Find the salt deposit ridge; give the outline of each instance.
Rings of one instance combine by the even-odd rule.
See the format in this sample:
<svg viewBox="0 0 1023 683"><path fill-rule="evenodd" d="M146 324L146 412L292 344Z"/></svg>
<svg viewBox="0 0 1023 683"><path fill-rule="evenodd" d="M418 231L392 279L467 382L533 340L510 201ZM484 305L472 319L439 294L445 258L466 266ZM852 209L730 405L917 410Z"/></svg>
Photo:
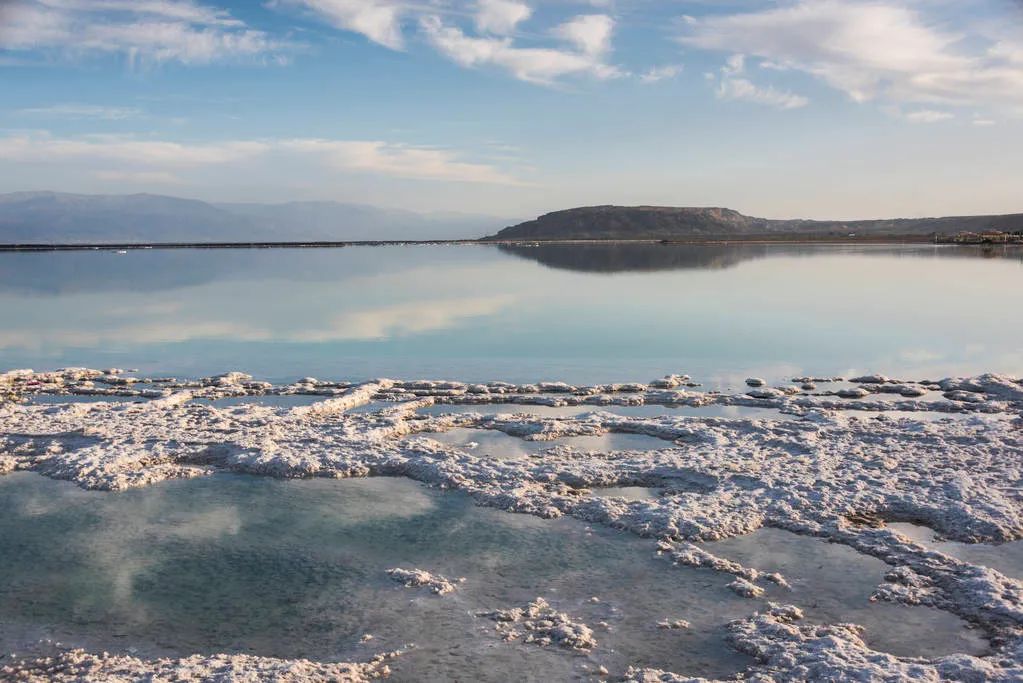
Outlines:
<svg viewBox="0 0 1023 683"><path fill-rule="evenodd" d="M785 577L715 556L702 542L749 534L764 526L778 528L848 546L891 565L875 599L947 609L983 630L993 646L988 656L955 655L936 659L902 658L870 650L852 624L806 625L798 608L777 604L729 625L731 644L757 659L746 679L964 680L1020 680L1023 676L1023 582L940 553L886 527L886 522L912 521L957 542L998 543L1023 539L1023 380L996 375L911 381L870 375L851 379L795 377L792 385L770 387L753 377L744 393L703 392L689 377L673 375L652 382L581 387L555 382L528 384L377 380L360 384L306 379L290 385L271 385L237 372L196 380L136 377L120 370L69 369L53 372L16 371L0 374L0 474L26 470L98 490L121 490L175 478L204 476L220 470L278 477L334 477L403 476L440 488L464 490L481 505L548 518L566 515L651 537L651 550L682 564L702 566L735 576L734 591L755 599L768 584L787 585ZM165 681L180 672L225 678L357 680L386 675L388 654L363 664L321 663L225 655L173 661L59 651L48 657L9 662L0 675L36 679L146 675ZM539 602L492 612L507 636L540 645L586 651L600 646L590 627ZM552 447L516 458L496 458L442 443L430 436L456 428L490 430ZM569 437L637 433L664 441L659 450L600 452L573 449ZM710 407L731 406L774 410L772 418L623 414L628 406ZM399 569L396 579L434 591L439 601L456 586L426 568ZM322 396L307 405L217 405L218 398ZM640 500L590 495L593 489L630 486L657 487L661 495ZM636 668L629 681L691 681L679 673ZM553 416L535 413L532 406L578 407L577 413ZM507 407L505 412L474 412L473 405Z"/></svg>

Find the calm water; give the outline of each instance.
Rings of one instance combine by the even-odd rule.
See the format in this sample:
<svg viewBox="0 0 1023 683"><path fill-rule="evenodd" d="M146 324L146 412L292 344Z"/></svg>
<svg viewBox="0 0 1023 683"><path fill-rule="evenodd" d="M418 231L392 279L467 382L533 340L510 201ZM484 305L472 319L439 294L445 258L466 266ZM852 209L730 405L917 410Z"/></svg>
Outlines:
<svg viewBox="0 0 1023 683"><path fill-rule="evenodd" d="M863 371L932 376L991 370L1018 373L1023 369L1023 316L1015 299L1023 286L1023 251L921 246L890 247L732 246L513 247L486 246L355 248L327 250L214 250L0 254L0 356L4 367L121 366L156 373L195 375L240 369L273 381L306 376L356 379L379 376L525 380L562 379L573 382L647 380L668 372L684 372L715 384L733 384L752 373L776 380L799 374L834 374Z"/></svg>
<svg viewBox="0 0 1023 683"><path fill-rule="evenodd" d="M358 659L414 641L416 648L395 662L396 680L569 680L602 663L618 676L630 665L654 666L696 675L725 676L747 667L752 661L725 644L725 623L764 608L764 602L737 597L726 586L732 577L709 570L674 566L654 554L652 541L568 519L547 520L474 506L464 493L432 491L406 479L284 481L234 475L170 482L123 493L88 492L32 474L19 473L0 478L0 651L9 652L44 636L98 650L137 651L143 657L229 651L320 659ZM951 614L925 608L874 604L867 599L887 569L883 563L845 548L768 529L750 537L710 544L715 551L766 569L782 569L796 590L773 589L770 598L804 605L810 621L860 621L872 646L900 654L982 653L988 647L980 636ZM594 628L598 646L589 656L499 640L489 620L472 616L478 611L522 605L538 596ZM437 598L424 589L403 589L385 575L388 567L421 568L466 580L454 594ZM693 627L682 631L657 629L657 621L689 620ZM639 500L642 492L630 487L604 492Z"/></svg>

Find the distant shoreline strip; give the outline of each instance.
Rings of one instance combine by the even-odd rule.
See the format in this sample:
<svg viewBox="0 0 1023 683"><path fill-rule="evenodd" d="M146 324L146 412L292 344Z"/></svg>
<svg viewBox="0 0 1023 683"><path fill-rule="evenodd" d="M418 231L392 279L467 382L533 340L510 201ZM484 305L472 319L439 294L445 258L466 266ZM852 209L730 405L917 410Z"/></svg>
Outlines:
<svg viewBox="0 0 1023 683"><path fill-rule="evenodd" d="M24 243L0 244L0 252L106 251L117 251L167 249L314 249L362 247L409 246L465 246L498 245L527 246L644 244L657 245L693 245L782 244L930 244L955 245L952 241L936 240L931 236L867 236L851 238L778 235L749 237L709 237L678 239L665 239L521 240L470 239L452 240L377 240L331 241L257 242L170 242L136 243ZM1003 246L1021 246L1010 244Z"/></svg>

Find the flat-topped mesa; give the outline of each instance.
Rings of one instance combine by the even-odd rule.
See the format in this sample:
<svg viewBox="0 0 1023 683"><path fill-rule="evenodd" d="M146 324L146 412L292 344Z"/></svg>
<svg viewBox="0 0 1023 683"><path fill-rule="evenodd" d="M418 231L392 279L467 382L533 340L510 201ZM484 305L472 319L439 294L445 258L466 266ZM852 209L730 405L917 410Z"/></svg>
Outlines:
<svg viewBox="0 0 1023 683"><path fill-rule="evenodd" d="M491 241L627 240L672 240L769 237L786 235L847 237L851 234L878 236L907 236L950 235L962 232L998 231L1007 233L1023 230L1023 214L905 219L849 220L768 219L749 216L728 208L712 207L615 206L605 205L568 209L545 214L534 220L511 226L485 239Z"/></svg>

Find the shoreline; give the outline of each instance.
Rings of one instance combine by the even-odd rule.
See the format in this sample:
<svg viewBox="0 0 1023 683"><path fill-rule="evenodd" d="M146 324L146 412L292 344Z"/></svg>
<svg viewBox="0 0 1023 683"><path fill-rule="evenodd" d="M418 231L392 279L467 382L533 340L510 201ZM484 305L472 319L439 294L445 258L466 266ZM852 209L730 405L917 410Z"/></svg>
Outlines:
<svg viewBox="0 0 1023 683"><path fill-rule="evenodd" d="M781 244L788 245L847 245L866 244L875 246L892 245L917 245L987 247L1023 247L1023 242L1011 243L967 243L935 240L933 236L870 236L853 238L824 236L782 235L776 236L724 237L709 237L674 239L579 239L533 240L459 239L312 241L255 242L118 242L86 243L18 243L0 244L0 252L107 251L191 249L316 249L362 247L412 246L485 246L494 245L531 247L552 246L592 246L638 245L679 246L724 246Z"/></svg>

